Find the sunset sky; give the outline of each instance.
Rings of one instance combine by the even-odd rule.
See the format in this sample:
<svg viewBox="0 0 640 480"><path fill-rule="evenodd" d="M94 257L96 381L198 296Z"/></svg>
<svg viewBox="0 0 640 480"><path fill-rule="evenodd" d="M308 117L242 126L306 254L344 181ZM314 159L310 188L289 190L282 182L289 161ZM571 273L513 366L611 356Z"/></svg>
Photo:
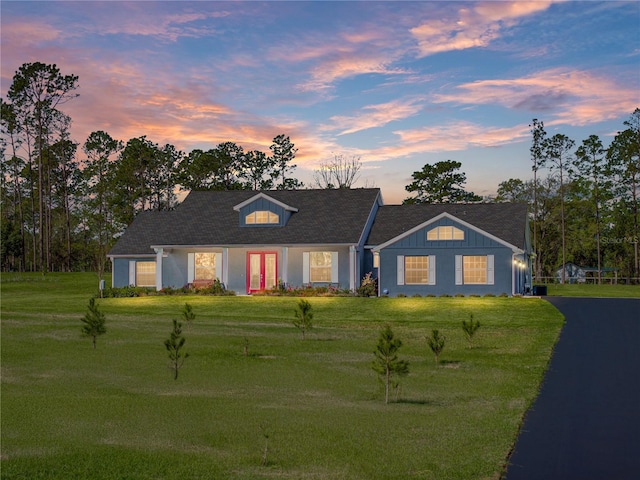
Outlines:
<svg viewBox="0 0 640 480"><path fill-rule="evenodd" d="M295 176L310 186L314 168L340 154L360 157L363 166L358 186L380 186L386 204L399 203L409 195L403 188L411 182L411 174L426 164L450 159L462 162L462 171L467 174L467 189L484 196L494 193L499 183L510 178L531 179L530 124L533 117L543 120L548 134L564 133L578 143L596 133L606 146L640 102L640 2L556 2L548 1L430 2L301 2L297 1L181 2L39 2L1 1L1 94L4 99L16 70L26 62L56 63L64 74L79 75L79 97L61 107L73 119L72 138L82 145L91 131L102 130L123 141L143 135L158 144L170 143L187 153L195 148L208 149L226 141L268 152L273 137L284 132L298 148Z"/></svg>

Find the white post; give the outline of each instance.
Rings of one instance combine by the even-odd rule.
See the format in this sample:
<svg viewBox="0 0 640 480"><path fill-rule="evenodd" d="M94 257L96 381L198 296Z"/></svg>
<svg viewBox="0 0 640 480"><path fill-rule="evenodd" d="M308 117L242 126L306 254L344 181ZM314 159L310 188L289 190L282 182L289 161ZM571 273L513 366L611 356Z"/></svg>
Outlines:
<svg viewBox="0 0 640 480"><path fill-rule="evenodd" d="M156 287L157 292L162 289L162 281L163 249L161 248L157 248L153 250L155 250L156 254L156 281L155 279Z"/></svg>
<svg viewBox="0 0 640 480"><path fill-rule="evenodd" d="M349 247L350 271L350 290L355 290L357 281L357 256L356 247L353 245Z"/></svg>

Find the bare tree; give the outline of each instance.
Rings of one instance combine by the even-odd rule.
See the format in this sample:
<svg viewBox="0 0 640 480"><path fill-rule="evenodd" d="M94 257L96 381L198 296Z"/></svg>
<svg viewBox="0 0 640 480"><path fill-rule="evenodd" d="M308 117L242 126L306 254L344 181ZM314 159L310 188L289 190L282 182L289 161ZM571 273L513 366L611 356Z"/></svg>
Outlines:
<svg viewBox="0 0 640 480"><path fill-rule="evenodd" d="M354 155L349 159L343 154L336 154L332 160L322 162L319 169L314 171L314 185L322 189L345 188L352 188L353 184L358 180L360 170L362 165L360 156Z"/></svg>

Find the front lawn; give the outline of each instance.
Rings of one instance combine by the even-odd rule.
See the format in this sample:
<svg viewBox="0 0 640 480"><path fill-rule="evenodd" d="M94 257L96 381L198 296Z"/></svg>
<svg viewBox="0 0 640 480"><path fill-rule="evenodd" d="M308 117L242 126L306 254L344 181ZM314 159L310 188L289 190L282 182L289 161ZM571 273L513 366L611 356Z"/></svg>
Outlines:
<svg viewBox="0 0 640 480"><path fill-rule="evenodd" d="M582 297L606 297L629 298L640 298L640 285L616 285L606 284L600 285L583 283L585 284L548 284L548 295L555 296Z"/></svg>
<svg viewBox="0 0 640 480"><path fill-rule="evenodd" d="M307 298L314 310L314 327L303 339L292 323L298 298L171 296L103 299L96 301L107 317L107 333L98 338L95 351L89 338L80 336L81 320L98 282L93 274L2 275L2 401L1 405L2 479L186 479L498 479L527 408L534 399L562 324L562 316L545 300L514 298ZM404 344L399 355L410 362L410 374L401 380L389 406L384 404L383 388L370 367L380 328L388 323ZM185 302L192 304L196 317L191 327L182 327L189 356L175 381L163 343ZM424 339L435 327L448 338L438 366ZM472 314L482 324L470 348L460 326Z"/></svg>

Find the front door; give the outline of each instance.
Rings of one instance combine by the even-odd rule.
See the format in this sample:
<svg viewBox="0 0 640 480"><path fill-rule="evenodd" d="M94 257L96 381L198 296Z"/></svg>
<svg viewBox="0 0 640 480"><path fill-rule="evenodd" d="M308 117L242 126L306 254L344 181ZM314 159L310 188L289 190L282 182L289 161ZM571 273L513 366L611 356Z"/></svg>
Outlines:
<svg viewBox="0 0 640 480"><path fill-rule="evenodd" d="M252 293L257 291L273 289L277 284L277 254L274 252L249 252L247 255L247 293Z"/></svg>

